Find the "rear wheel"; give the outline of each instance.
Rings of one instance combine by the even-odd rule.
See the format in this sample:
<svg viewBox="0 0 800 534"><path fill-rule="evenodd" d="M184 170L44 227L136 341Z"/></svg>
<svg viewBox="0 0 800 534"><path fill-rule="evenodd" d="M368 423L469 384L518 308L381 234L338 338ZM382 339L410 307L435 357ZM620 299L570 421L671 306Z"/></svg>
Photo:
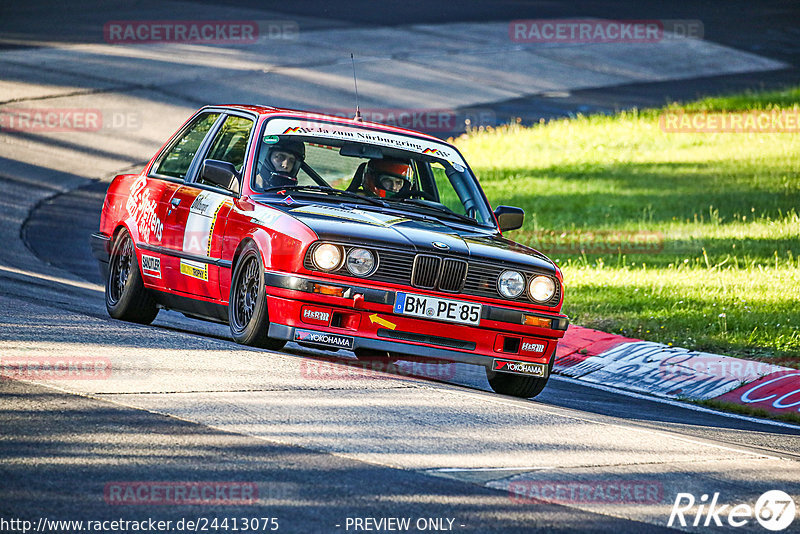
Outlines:
<svg viewBox="0 0 800 534"><path fill-rule="evenodd" d="M525 398L531 398L537 396L545 387L549 379L553 364L552 357L548 367L548 372L547 377L543 378L534 377L530 376L496 372L486 367L487 378L491 387L496 393Z"/></svg>
<svg viewBox="0 0 800 534"><path fill-rule="evenodd" d="M143 324L150 324L159 312L154 300L144 287L142 277L140 272L133 241L126 230L122 230L117 236L113 245L106 279L105 294L106 306L110 316L117 319Z"/></svg>
<svg viewBox="0 0 800 534"><path fill-rule="evenodd" d="M279 350L285 345L286 341L268 337L269 322L268 318L266 297L264 287L264 268L258 248L252 243L248 243L240 256L233 273L228 309L230 330L235 341L241 344L261 347L273 350Z"/></svg>

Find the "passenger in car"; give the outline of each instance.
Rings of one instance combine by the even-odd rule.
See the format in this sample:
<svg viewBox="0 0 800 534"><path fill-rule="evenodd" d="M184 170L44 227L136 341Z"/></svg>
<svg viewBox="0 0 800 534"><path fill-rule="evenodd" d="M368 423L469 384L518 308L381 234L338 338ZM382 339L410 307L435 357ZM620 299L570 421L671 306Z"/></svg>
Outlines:
<svg viewBox="0 0 800 534"><path fill-rule="evenodd" d="M365 193L383 198L390 198L410 190L412 186L411 178L413 174L413 170L408 160L384 159L374 159L369 161L363 172L362 187Z"/></svg>
<svg viewBox="0 0 800 534"><path fill-rule="evenodd" d="M305 159L305 146L302 141L286 139L274 144L263 144L259 153L259 159L256 176L256 189L263 189L278 186L288 186L297 184L297 174Z"/></svg>

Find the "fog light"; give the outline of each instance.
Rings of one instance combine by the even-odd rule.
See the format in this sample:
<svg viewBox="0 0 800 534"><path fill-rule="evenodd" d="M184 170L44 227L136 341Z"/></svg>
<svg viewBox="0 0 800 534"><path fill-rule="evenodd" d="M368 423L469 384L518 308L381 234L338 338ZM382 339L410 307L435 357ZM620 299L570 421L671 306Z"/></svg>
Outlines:
<svg viewBox="0 0 800 534"><path fill-rule="evenodd" d="M342 287L315 283L313 285L313 292L318 294L335 296L339 297L343 297L346 289Z"/></svg>
<svg viewBox="0 0 800 534"><path fill-rule="evenodd" d="M535 316L527 315L523 315L523 324L527 326L532 326L546 328L551 328L551 319Z"/></svg>

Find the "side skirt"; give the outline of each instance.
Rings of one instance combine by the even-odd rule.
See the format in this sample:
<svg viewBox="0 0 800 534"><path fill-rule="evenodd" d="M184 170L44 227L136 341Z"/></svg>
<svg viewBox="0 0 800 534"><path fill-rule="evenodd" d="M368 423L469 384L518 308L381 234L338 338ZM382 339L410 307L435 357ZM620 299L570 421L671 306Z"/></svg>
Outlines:
<svg viewBox="0 0 800 534"><path fill-rule="evenodd" d="M151 289L149 290L156 302L166 309L178 311L191 318L215 322L219 323L228 324L228 306L221 304Z"/></svg>

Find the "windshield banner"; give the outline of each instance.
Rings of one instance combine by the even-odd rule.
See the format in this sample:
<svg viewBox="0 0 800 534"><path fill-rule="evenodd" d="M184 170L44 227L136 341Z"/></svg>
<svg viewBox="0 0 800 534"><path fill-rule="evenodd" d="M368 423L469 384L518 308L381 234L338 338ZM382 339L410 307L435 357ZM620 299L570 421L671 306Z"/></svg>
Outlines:
<svg viewBox="0 0 800 534"><path fill-rule="evenodd" d="M304 119L288 119L276 118L269 121L264 132L264 136L277 135L293 135L341 140L365 143L410 151L432 156L463 167L467 165L459 154L452 148L438 142L369 129L352 127L342 124L333 124Z"/></svg>

